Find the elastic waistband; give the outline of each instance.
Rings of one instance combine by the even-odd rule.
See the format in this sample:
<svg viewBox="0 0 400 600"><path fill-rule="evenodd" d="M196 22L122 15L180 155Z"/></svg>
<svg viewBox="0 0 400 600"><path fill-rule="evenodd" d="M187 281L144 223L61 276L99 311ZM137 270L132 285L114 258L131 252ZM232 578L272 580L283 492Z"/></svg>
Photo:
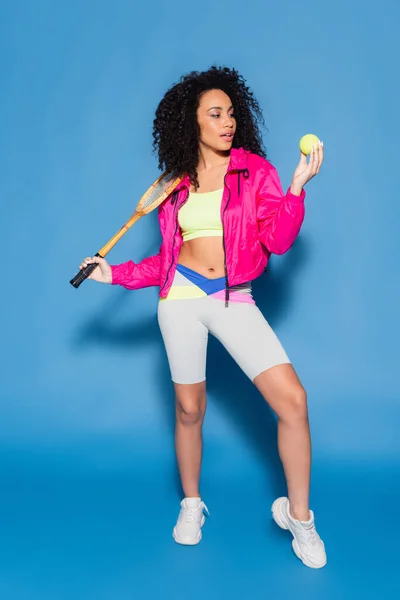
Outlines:
<svg viewBox="0 0 400 600"><path fill-rule="evenodd" d="M219 300L225 300L225 277L210 279L182 265L178 264L172 285L168 293L167 297L159 300L185 300L210 297ZM243 302L255 304L251 292L251 282L245 282L245 283L235 286L229 288L230 294L230 301L235 302Z"/></svg>

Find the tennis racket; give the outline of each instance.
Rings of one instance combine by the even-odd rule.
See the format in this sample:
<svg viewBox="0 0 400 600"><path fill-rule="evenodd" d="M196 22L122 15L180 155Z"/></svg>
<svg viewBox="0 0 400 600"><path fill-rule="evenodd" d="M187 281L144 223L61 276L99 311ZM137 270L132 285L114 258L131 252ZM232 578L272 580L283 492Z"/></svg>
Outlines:
<svg viewBox="0 0 400 600"><path fill-rule="evenodd" d="M130 228L136 222L143 216L149 213L159 206L174 190L181 181L181 177L173 177L165 172L157 179L141 198L137 205L134 213L130 218L120 229L95 255L99 257L104 258L108 253ZM70 282L73 287L78 288L81 284L94 270L99 265L96 263L92 263L80 270Z"/></svg>

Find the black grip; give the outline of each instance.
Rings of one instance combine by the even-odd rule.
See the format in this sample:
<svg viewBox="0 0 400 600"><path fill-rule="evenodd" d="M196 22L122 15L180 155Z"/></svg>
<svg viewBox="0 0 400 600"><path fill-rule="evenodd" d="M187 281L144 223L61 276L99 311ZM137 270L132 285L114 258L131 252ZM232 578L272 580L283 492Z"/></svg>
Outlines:
<svg viewBox="0 0 400 600"><path fill-rule="evenodd" d="M85 279L93 272L95 268L99 266L98 263L91 263L77 273L74 278L70 280L70 284L75 288L78 288ZM99 256L98 252L95 256Z"/></svg>

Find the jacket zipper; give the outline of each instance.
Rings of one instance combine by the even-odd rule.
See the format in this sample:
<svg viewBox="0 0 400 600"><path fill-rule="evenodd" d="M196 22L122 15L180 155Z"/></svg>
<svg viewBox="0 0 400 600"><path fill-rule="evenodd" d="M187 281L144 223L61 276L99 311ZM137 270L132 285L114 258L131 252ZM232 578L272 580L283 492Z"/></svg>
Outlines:
<svg viewBox="0 0 400 600"><path fill-rule="evenodd" d="M227 172L224 177L224 185L228 191L228 199L224 207L222 214L222 218L223 240L224 260L225 282L225 307L228 307L229 303L229 287L228 274L226 260L226 254L225 235L224 220L225 212L229 203L231 195L230 189L226 182L226 179L229 173Z"/></svg>
<svg viewBox="0 0 400 600"><path fill-rule="evenodd" d="M163 285L160 289L160 295L164 288L167 283L170 272L174 264L174 248L176 235L179 228L179 224L177 216L177 212L186 201L189 195L187 192L186 196L178 208L178 204L177 200L179 192L172 198L171 202L175 204L174 210L174 214L176 222L176 224L173 238L173 242L171 251L172 255L172 260L169 266L165 280Z"/></svg>
<svg viewBox="0 0 400 600"><path fill-rule="evenodd" d="M229 285L226 258L225 233L223 221L225 213L231 198L231 191L229 187L226 182L226 177L231 173L235 171L231 170L225 174L224 181L224 185L228 190L228 199L225 205L222 213L223 235L224 264L225 276L225 307L228 307L229 303ZM240 177L242 172L246 180L249 177L248 170L249 169L237 170L238 178L238 197L240 197L240 190L241 192L240 183Z"/></svg>

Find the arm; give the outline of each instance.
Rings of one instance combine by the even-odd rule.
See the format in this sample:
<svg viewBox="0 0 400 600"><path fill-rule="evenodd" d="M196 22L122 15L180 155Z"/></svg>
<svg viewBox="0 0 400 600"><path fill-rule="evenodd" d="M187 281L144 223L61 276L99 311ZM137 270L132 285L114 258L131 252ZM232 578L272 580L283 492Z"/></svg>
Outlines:
<svg viewBox="0 0 400 600"><path fill-rule="evenodd" d="M134 290L152 286L156 286L160 284L160 275L161 253L159 252L158 254L144 259L136 265L132 260L118 265L111 266L112 279L111 282L114 285L120 285L124 288Z"/></svg>
<svg viewBox="0 0 400 600"><path fill-rule="evenodd" d="M294 189L293 186L284 194L278 174L275 168L271 166L264 176L256 198L257 206L257 217L259 232L259 239L269 252L276 254L283 254L288 250L295 240L299 232L304 219L305 211L304 203L305 193L304 189ZM292 193L294 191L299 192L300 196Z"/></svg>

